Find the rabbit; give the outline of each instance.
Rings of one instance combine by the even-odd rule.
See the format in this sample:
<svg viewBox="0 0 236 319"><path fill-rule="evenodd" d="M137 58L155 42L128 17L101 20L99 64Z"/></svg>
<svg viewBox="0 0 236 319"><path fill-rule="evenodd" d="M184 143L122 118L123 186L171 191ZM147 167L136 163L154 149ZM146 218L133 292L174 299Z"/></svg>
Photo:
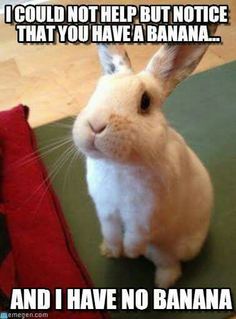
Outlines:
<svg viewBox="0 0 236 319"><path fill-rule="evenodd" d="M174 285L181 275L181 263L195 257L200 251L207 236L213 204L213 188L208 172L193 150L189 147L184 139L169 123L162 111L163 104L173 89L193 71L201 59L207 48L208 44L171 44L164 44L151 59L144 70L137 74L133 72L128 55L123 45L108 44L99 44L98 49L100 60L104 71L87 105L76 118L72 131L74 143L80 152L85 155L88 191L94 202L100 223L103 240L100 251L104 256L116 258L124 256L130 258L144 256L153 262L156 268L155 283L158 287L167 288Z"/></svg>

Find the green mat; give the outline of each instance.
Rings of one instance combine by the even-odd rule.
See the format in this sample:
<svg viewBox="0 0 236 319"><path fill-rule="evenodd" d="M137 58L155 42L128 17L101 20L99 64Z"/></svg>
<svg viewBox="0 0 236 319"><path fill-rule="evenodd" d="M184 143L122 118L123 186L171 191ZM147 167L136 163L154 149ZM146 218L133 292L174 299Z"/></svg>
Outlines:
<svg viewBox="0 0 236 319"><path fill-rule="evenodd" d="M185 138L206 165L211 175L215 191L215 208L209 236L201 255L193 261L185 264L183 268L184 274L176 287L216 287L230 287L234 296L236 296L236 157L236 61L218 68L193 76L181 85L168 100L165 107L166 114L170 122ZM98 222L93 205L87 194L83 160L65 164L58 175L53 181L54 187L59 197L74 238L75 244L97 287L136 287L153 288L154 266L143 258L136 260L121 259L117 260L111 260L101 257L98 249L101 239ZM177 319L194 318L224 318L226 314L218 312L151 312L112 312L112 318L143 318ZM52 139L62 137L69 133L69 128L65 125L72 124L73 120L68 118L50 125L46 125L36 129L39 147L47 145ZM66 148L61 147L46 156L45 162L50 172L55 161Z"/></svg>

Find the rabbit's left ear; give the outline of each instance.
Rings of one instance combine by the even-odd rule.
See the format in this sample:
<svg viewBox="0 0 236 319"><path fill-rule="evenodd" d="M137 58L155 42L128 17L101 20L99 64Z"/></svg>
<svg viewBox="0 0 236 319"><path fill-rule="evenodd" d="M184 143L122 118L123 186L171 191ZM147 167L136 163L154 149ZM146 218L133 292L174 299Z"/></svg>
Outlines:
<svg viewBox="0 0 236 319"><path fill-rule="evenodd" d="M98 47L98 51L100 60L104 73L105 74L111 74L119 72L124 72L131 71L131 65L130 60L126 51L121 45L104 44L100 44L96 47Z"/></svg>
<svg viewBox="0 0 236 319"><path fill-rule="evenodd" d="M191 74L198 64L203 56L208 47L208 44L199 44L177 44L176 45L170 44L163 45L158 51L151 59L146 68L146 71L150 72L156 77L157 77L162 85L162 90L163 98L167 97L172 91L176 86L179 83ZM210 34L211 36L215 33L217 26L215 25L208 26Z"/></svg>

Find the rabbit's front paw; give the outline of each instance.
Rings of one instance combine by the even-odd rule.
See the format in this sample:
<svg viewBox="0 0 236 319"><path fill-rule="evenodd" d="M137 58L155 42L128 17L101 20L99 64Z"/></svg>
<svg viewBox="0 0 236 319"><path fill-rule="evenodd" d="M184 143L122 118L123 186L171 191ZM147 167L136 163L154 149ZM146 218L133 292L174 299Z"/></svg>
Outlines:
<svg viewBox="0 0 236 319"><path fill-rule="evenodd" d="M134 242L126 240L125 239L124 246L124 255L129 258L137 258L144 254L144 253L146 249L146 244L142 242Z"/></svg>
<svg viewBox="0 0 236 319"><path fill-rule="evenodd" d="M108 258L117 258L121 256L122 254L122 249L121 245L115 245L117 246L111 245L110 245L104 240L101 245L100 248L101 255Z"/></svg>

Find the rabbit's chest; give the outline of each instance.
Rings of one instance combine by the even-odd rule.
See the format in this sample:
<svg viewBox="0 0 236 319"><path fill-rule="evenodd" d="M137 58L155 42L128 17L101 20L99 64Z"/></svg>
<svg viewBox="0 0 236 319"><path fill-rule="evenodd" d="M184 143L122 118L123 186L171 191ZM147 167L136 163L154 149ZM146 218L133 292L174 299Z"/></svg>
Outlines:
<svg viewBox="0 0 236 319"><path fill-rule="evenodd" d="M145 168L126 166L127 165L116 164L99 160L87 159L87 181L90 195L91 195L98 209L98 205L103 210L107 210L107 214L112 212L109 210L116 210L121 213L134 215L135 214L139 215L141 212L150 215L155 209L157 198L154 186L155 185L155 181L151 173L148 172Z"/></svg>

